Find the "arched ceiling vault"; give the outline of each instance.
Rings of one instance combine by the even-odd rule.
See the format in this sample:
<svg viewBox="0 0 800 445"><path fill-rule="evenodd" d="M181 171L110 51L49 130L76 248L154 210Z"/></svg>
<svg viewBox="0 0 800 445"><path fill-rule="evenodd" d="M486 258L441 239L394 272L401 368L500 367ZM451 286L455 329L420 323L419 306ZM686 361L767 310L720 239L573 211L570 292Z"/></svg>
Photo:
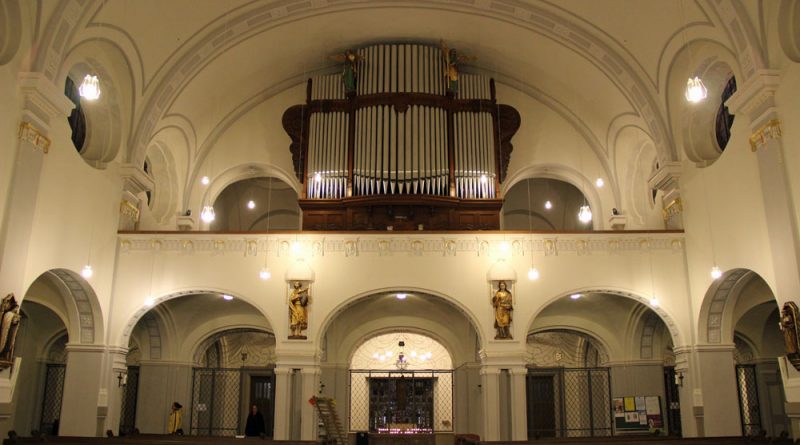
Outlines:
<svg viewBox="0 0 800 445"><path fill-rule="evenodd" d="M197 166L224 123L247 107L301 82L312 73L335 68L327 56L347 48L378 41L436 41L440 38L476 59L469 68L492 74L530 97L530 91L542 91L568 111L580 117L582 135L590 142L607 141L613 120L620 115L635 115L652 139L661 160L677 159L666 117L667 113L660 74L663 66L671 63L675 44L689 27L711 29L719 42L737 42L730 45L748 73L762 65L758 43L751 43L753 32L747 13L736 0L688 2L681 7L665 7L663 3L616 0L613 8L606 2L519 0L467 3L455 0L355 0L283 1L261 0L171 0L167 2L112 2L63 0L55 6L42 7L42 14L52 13L34 67L52 79L59 74L59 62L76 42L86 42L89 35L126 40L119 43L135 80L131 88L142 96L134 98L133 125L128 137L126 161L141 163L145 150L167 116L182 116L192 123L197 146L192 165ZM607 171L610 147L589 144ZM192 183L194 173L190 166L185 181ZM728 25L734 22L741 29L737 35Z"/></svg>

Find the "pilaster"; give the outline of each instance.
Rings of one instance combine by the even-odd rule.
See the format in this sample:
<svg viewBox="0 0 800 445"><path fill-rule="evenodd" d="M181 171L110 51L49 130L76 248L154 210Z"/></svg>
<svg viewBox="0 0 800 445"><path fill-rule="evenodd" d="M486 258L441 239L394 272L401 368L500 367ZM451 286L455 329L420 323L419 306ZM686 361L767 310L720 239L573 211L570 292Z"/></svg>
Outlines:
<svg viewBox="0 0 800 445"><path fill-rule="evenodd" d="M316 409L306 400L317 394L317 390L319 386L320 369L317 367L311 367L301 369L302 381L302 395L301 400L297 402L301 404L301 440L316 440L318 437L318 426Z"/></svg>
<svg viewBox="0 0 800 445"><path fill-rule="evenodd" d="M481 380L481 387L483 407L483 430L482 439L485 441L495 441L500 440L500 400L499 381L500 369L496 367L485 367L480 370Z"/></svg>
<svg viewBox="0 0 800 445"><path fill-rule="evenodd" d="M527 420L527 399L526 384L527 368L523 366L517 366L509 369L511 381L511 397L510 404L512 419L511 440L518 441L528 441Z"/></svg>
<svg viewBox="0 0 800 445"><path fill-rule="evenodd" d="M22 73L18 76L22 99L21 121L19 125L17 152L10 187L6 214L7 218L0 233L0 282L4 283L3 292L12 292L20 296L24 295L24 280L28 254L28 248L36 206L43 162L50 148L52 138L51 121L66 118L74 106L55 85L38 73Z"/></svg>
<svg viewBox="0 0 800 445"><path fill-rule="evenodd" d="M741 429L739 408L738 391L735 373L734 344L727 345L700 345L695 348L699 375L693 373L698 379L699 384L695 386L693 396L695 409L701 408L703 431L704 437L741 436Z"/></svg>
<svg viewBox="0 0 800 445"><path fill-rule="evenodd" d="M290 428L291 388L290 379L292 372L292 368L283 366L279 366L274 369L276 379L275 388L274 438L274 440L290 440Z"/></svg>
<svg viewBox="0 0 800 445"><path fill-rule="evenodd" d="M145 192L154 190L154 182L152 178L144 172L142 167L131 164L123 164L120 168L120 174L123 180L123 187L120 205L120 209L119 230L135 230L141 213L141 202L140 195Z"/></svg>
<svg viewBox="0 0 800 445"><path fill-rule="evenodd" d="M741 115L749 119L751 131L750 145L758 164L764 208L775 279L775 292L779 301L795 298L800 292L800 238L796 221L793 215L794 203L788 179L789 175L784 159L784 150L780 118L775 101L775 94L780 84L780 72L762 69L725 103L735 115Z"/></svg>
<svg viewBox="0 0 800 445"><path fill-rule="evenodd" d="M104 430L112 430L115 435L119 435L119 427L121 411L121 405L125 388L127 375L127 348L109 348L109 358L110 372L107 376L106 381L106 387L107 396L105 425Z"/></svg>
<svg viewBox="0 0 800 445"><path fill-rule="evenodd" d="M662 209L664 222L667 229L683 229L682 214L683 210L679 184L679 179L681 175L681 162L666 162L648 179L648 184L650 188L659 190L663 192L662 201Z"/></svg>
<svg viewBox="0 0 800 445"><path fill-rule="evenodd" d="M92 437L98 434L99 425L98 421L100 417L105 417L104 413L98 412L98 401L101 387L102 367L105 348L101 346L91 345L70 344L66 346L67 356L67 361L62 400L59 435L64 436L83 436Z"/></svg>

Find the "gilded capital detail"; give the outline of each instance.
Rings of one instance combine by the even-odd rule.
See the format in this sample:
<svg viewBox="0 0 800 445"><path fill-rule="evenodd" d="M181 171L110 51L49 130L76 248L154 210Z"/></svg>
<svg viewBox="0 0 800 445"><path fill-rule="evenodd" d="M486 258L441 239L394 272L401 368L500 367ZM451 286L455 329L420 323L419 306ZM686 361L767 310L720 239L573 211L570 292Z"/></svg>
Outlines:
<svg viewBox="0 0 800 445"><path fill-rule="evenodd" d="M772 119L761 127L750 136L749 140L752 152L756 152L760 148L766 145L769 140L776 140L781 138L782 134L780 119Z"/></svg>
<svg viewBox="0 0 800 445"><path fill-rule="evenodd" d="M130 218L135 222L138 222L139 218L140 211L134 204L127 200L122 200L120 203L120 214L121 214Z"/></svg>
<svg viewBox="0 0 800 445"><path fill-rule="evenodd" d="M663 218L666 223L671 217L681 214L683 210L681 197L678 197L667 204L663 209Z"/></svg>
<svg viewBox="0 0 800 445"><path fill-rule="evenodd" d="M44 153L48 153L51 142L46 136L29 122L23 121L20 125L18 136L19 140L30 143L35 147L39 149Z"/></svg>

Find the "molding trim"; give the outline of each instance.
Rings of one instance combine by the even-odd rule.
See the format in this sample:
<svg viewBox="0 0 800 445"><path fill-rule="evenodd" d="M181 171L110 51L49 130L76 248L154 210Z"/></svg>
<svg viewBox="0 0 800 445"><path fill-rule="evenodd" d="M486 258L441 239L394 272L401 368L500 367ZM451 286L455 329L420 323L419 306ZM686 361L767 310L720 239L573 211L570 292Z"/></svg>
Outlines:
<svg viewBox="0 0 800 445"><path fill-rule="evenodd" d="M228 235L209 233L187 233L175 232L175 234L142 234L126 233L118 236L122 253L147 252L176 252L184 254L209 253L213 255L234 255L257 256L267 253L289 258L298 250L306 257L321 257L333 254L349 257L366 255L383 256L401 255L414 256L440 255L445 257L462 255L487 256L500 252L502 243L508 242L511 257L523 257L532 254L539 256L617 254L655 250L682 252L684 243L684 234L672 232L645 234L641 233L627 234L623 232L604 234L586 233L564 234L520 234L495 236L487 235L384 235L361 234L357 235L303 234L299 237L294 233L273 235L255 234ZM300 248L291 246L298 243Z"/></svg>

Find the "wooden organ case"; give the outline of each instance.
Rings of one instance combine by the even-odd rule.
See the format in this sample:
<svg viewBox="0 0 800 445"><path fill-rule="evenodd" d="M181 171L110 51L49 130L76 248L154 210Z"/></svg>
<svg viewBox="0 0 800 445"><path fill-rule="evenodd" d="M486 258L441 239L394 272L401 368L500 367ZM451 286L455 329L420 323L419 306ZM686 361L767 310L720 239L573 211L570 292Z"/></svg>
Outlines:
<svg viewBox="0 0 800 445"><path fill-rule="evenodd" d="M303 211L303 230L499 230L502 201L500 186L505 178L512 149L511 139L520 126L520 115L513 107L497 103L494 80L479 75L459 73L455 51L431 45L402 43L372 45L343 53L343 73L316 77L308 80L305 104L290 107L283 115L283 125L292 140L290 148L297 177L304 186L299 205Z"/></svg>

